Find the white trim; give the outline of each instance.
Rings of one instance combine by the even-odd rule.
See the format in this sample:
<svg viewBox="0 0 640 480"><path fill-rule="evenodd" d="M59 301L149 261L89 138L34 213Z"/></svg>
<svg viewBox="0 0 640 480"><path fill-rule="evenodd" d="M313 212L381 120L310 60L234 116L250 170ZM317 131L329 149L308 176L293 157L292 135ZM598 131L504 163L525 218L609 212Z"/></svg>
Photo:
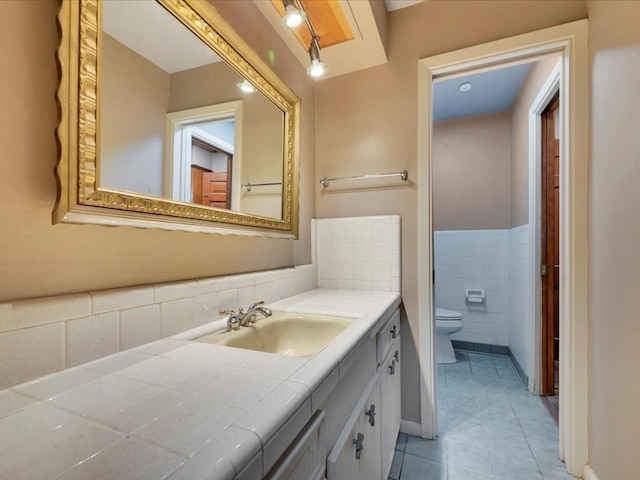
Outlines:
<svg viewBox="0 0 640 480"><path fill-rule="evenodd" d="M584 480L599 480L596 474L590 465L586 465L584 469L584 471L583 476Z"/></svg>
<svg viewBox="0 0 640 480"><path fill-rule="evenodd" d="M196 126L190 126L189 129L192 137L200 140L229 154L234 155L234 146Z"/></svg>
<svg viewBox="0 0 640 480"><path fill-rule="evenodd" d="M406 420L401 420L400 425L400 432L404 434L415 436L421 436L421 424L419 423Z"/></svg>
<svg viewBox="0 0 640 480"><path fill-rule="evenodd" d="M418 231L418 257L419 261L418 288L419 333L418 348L421 376L421 428L423 437L434 438L437 430L434 412L435 373L434 342L435 323L433 316L432 252L431 177L431 132L432 110L431 89L434 78L479 67L502 64L558 52L562 54L560 101L563 106L561 118L561 138L566 139L561 146L561 262L563 266L561 281L561 360L560 383L563 396L560 412L560 451L570 473L581 476L588 457L588 419L587 412L588 390L588 336L588 195L588 66L587 19L419 60L418 65L418 181L419 220Z"/></svg>
<svg viewBox="0 0 640 480"><path fill-rule="evenodd" d="M198 124L217 120L234 119L235 123L234 134L234 146L217 139L213 144L230 153L234 153L234 169L232 173L232 210L240 211L233 206L238 204L240 195L241 173L242 116L242 101L233 101L224 103L185 110L167 114L166 129L164 196L179 201L190 202L191 180L190 168L191 164L191 136L198 136L193 134L194 127Z"/></svg>
<svg viewBox="0 0 640 480"><path fill-rule="evenodd" d="M433 285L433 227L431 162L432 102L432 88L433 72L424 61L420 59L418 75L418 184L424 187L418 189L418 262L419 331L418 356L421 375L420 388L421 437L434 439L437 433L436 396L436 385L435 328L434 311L435 307Z"/></svg>
<svg viewBox="0 0 640 480"><path fill-rule="evenodd" d="M540 193L541 189L541 144L542 140L541 121L541 115L553 97L559 91L562 60L559 59L540 90L529 109L529 171L528 175L529 185L529 220L530 230L529 249L530 255L529 314L527 320L527 337L533 344L529 350L530 354L526 361L533 366L533 372L529 372L529 390L536 394L541 393L541 279L539 274L541 263L541 223L540 219L541 205Z"/></svg>

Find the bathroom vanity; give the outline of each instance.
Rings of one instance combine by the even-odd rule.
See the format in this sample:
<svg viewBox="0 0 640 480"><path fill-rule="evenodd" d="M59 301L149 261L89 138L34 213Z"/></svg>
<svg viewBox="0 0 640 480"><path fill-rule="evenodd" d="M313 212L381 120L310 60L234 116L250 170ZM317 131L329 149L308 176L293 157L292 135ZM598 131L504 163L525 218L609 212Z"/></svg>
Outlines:
<svg viewBox="0 0 640 480"><path fill-rule="evenodd" d="M395 293L365 292L316 289L269 305L273 311L299 315L341 317L350 323L316 354L294 357L192 340L226 327L225 320L70 369L0 392L1 439L27 444L12 464L0 466L0 477L77 479L86 478L257 479L387 479L400 423L400 386L399 295Z"/></svg>

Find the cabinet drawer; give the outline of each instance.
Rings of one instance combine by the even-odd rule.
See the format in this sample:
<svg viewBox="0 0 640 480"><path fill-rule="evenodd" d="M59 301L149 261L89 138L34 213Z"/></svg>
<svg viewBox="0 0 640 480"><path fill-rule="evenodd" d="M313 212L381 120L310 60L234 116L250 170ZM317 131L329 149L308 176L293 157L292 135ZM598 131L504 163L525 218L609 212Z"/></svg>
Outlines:
<svg viewBox="0 0 640 480"><path fill-rule="evenodd" d="M325 411L318 410L312 417L264 479L271 480L319 480L324 478L326 449L323 434L323 424L325 417Z"/></svg>
<svg viewBox="0 0 640 480"><path fill-rule="evenodd" d="M390 350L393 343L400 334L400 311L396 310L392 316L385 325L379 332L377 335L377 361L378 365L382 364L387 355Z"/></svg>

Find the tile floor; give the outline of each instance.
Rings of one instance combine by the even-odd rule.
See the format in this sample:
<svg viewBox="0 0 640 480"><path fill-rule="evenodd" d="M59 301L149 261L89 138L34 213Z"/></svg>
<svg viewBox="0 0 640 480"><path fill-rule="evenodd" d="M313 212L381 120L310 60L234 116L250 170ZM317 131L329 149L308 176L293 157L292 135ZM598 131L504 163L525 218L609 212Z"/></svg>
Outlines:
<svg viewBox="0 0 640 480"><path fill-rule="evenodd" d="M457 351L458 364L438 365L438 404L439 436L437 440L427 440L400 434L390 475L390 480L572 480L558 457L558 427L539 397L531 395L522 385L509 358L503 356L487 355Z"/></svg>

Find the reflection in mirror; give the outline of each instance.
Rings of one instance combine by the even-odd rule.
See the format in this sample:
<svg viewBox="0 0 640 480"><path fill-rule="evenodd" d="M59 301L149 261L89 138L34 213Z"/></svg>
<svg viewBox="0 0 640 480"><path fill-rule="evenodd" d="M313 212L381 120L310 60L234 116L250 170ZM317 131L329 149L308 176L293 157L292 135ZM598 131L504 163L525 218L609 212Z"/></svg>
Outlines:
<svg viewBox="0 0 640 480"><path fill-rule="evenodd" d="M239 88L245 80L160 4L154 1L111 0L103 3L103 28L101 49L99 187L121 190L278 219L283 218L282 187L284 156L285 117L283 111L258 91L246 92Z"/></svg>

